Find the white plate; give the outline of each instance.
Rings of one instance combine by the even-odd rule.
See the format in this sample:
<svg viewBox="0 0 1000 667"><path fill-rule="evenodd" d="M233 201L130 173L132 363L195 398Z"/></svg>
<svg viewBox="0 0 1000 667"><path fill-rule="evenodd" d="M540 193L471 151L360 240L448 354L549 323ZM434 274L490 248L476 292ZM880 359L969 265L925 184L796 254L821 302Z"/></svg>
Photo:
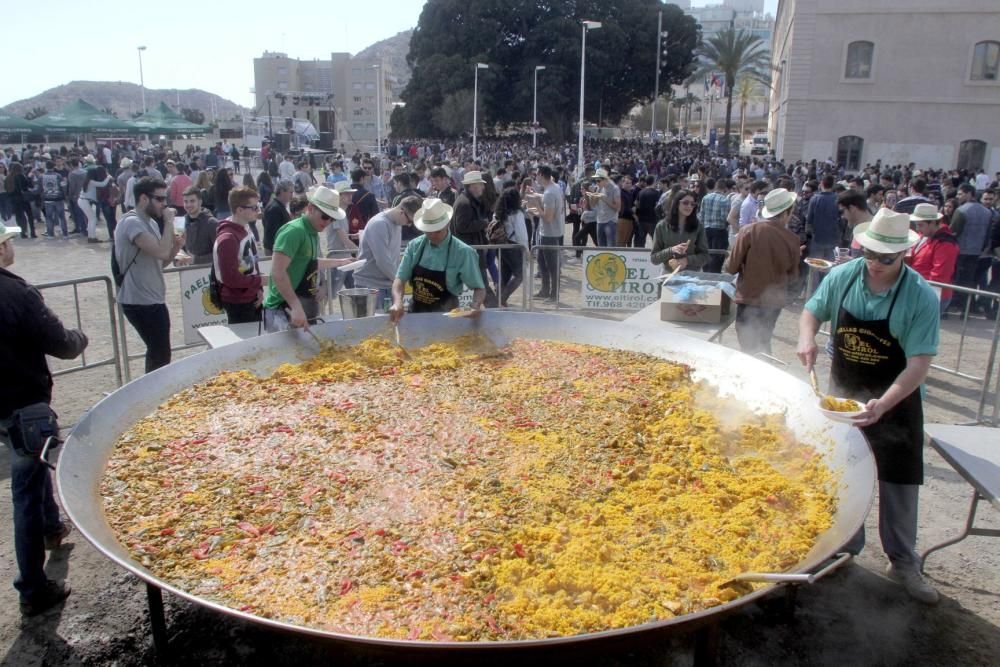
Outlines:
<svg viewBox="0 0 1000 667"><path fill-rule="evenodd" d="M813 268L820 270L828 270L834 266L834 264L827 260L816 258L806 258L805 263Z"/></svg>
<svg viewBox="0 0 1000 667"><path fill-rule="evenodd" d="M361 259L337 268L342 272L354 271L359 269L363 267L368 261L364 259Z"/></svg>
<svg viewBox="0 0 1000 667"><path fill-rule="evenodd" d="M865 411L863 409L858 411L848 412L833 411L824 408L820 405L819 409L821 413L829 419L836 422L851 424L855 424L855 420ZM841 401L846 399L837 399Z"/></svg>

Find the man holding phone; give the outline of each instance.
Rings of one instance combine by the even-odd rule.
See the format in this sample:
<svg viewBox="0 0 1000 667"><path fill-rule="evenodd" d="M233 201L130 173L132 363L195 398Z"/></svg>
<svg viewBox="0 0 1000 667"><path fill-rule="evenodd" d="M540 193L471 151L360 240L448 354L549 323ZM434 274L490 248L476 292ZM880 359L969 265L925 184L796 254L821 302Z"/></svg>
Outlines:
<svg viewBox="0 0 1000 667"><path fill-rule="evenodd" d="M162 270L173 261L185 240L184 234L174 234L174 210L167 205L167 186L161 178L143 177L133 186L137 205L116 227L114 235L114 253L122 278L117 295L124 314L146 344L145 369L148 373L171 362L169 311L165 304L165 283Z"/></svg>

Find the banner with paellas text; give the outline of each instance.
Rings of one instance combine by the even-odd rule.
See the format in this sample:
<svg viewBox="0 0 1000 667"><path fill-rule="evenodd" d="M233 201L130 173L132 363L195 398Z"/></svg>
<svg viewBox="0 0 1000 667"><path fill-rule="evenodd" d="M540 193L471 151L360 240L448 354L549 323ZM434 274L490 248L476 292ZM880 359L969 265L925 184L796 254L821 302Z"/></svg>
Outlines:
<svg viewBox="0 0 1000 667"><path fill-rule="evenodd" d="M658 279L662 271L660 267L650 263L650 250L639 250L631 251L622 249L608 250L583 250L582 308L596 310L620 310L633 311L642 309L658 300Z"/></svg>
<svg viewBox="0 0 1000 667"><path fill-rule="evenodd" d="M198 329L207 326L227 324L227 317L224 311L215 307L209 297L209 276L211 267L207 265L182 270L179 274L185 344L195 344L204 342L198 334ZM259 263L259 269L264 278L270 274L271 260L266 260Z"/></svg>

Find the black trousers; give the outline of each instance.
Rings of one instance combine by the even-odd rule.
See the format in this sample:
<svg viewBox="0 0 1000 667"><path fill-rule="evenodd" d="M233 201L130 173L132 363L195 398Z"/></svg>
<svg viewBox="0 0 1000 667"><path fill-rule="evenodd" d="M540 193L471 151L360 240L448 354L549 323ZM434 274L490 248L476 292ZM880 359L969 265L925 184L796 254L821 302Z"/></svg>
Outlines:
<svg viewBox="0 0 1000 667"><path fill-rule="evenodd" d="M572 241L574 246L587 246L587 236L592 240L595 247L598 247L597 232L597 225L596 221L583 222L579 231L574 233ZM578 257L583 254L578 249L577 254Z"/></svg>
<svg viewBox="0 0 1000 667"><path fill-rule="evenodd" d="M716 228L705 228L708 246L710 250L720 250L724 251L728 249L728 230L725 228L720 229ZM705 270L710 273L721 273L726 258L724 254L716 254L712 253Z"/></svg>
<svg viewBox="0 0 1000 667"><path fill-rule="evenodd" d="M261 308L253 302L249 303L229 303L223 302L223 307L227 315L229 324L253 323L261 321Z"/></svg>
<svg viewBox="0 0 1000 667"><path fill-rule="evenodd" d="M122 310L126 318L136 330L142 340L146 344L145 371L147 373L169 364L171 360L170 337L170 323L169 312L165 304L140 305L130 304L121 304Z"/></svg>

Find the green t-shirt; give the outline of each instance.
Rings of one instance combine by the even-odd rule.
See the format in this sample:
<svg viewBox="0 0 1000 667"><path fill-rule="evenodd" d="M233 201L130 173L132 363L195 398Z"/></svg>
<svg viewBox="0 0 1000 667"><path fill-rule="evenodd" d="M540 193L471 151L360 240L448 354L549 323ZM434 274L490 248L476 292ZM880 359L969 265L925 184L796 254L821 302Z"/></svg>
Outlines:
<svg viewBox="0 0 1000 667"><path fill-rule="evenodd" d="M448 291L456 297L462 293L464 285L471 289L481 289L485 287L479 267L478 253L472 248L452 235L448 236L440 245L436 246L430 243L427 237L423 235L408 242L396 276L405 283L411 280L416 260L420 255L420 266L430 270L445 270ZM449 242L451 247L449 253Z"/></svg>
<svg viewBox="0 0 1000 667"><path fill-rule="evenodd" d="M907 358L924 355L933 356L937 354L940 332L939 299L933 290L917 272L905 266L893 287L881 294L872 294L861 274L866 264L862 257L832 268L805 306L821 321L831 321L831 331L836 331L836 321L842 297L844 308L854 317L866 320L886 318L895 293L901 289L889 322L890 332L900 343Z"/></svg>
<svg viewBox="0 0 1000 667"><path fill-rule="evenodd" d="M287 271L293 290L297 287L305 275L307 266L311 260L317 259L319 239L318 233L304 216L282 226L278 232L274 243L273 254L281 253L291 258ZM273 278L269 278L268 286L263 304L265 308L279 308L284 305L285 301L274 282Z"/></svg>

